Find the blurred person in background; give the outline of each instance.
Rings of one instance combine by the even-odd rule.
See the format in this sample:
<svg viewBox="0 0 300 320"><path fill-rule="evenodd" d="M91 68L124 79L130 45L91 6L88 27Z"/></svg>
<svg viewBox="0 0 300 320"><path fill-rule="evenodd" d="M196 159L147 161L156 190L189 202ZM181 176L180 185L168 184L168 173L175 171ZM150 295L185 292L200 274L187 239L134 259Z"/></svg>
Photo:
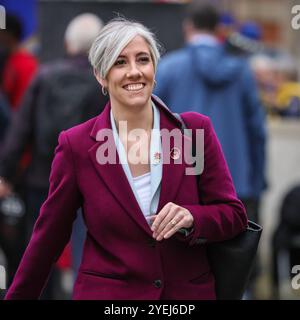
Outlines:
<svg viewBox="0 0 300 320"><path fill-rule="evenodd" d="M2 66L0 84L2 90L10 106L13 113L19 108L26 92L38 68L38 62L35 56L25 48L24 41L25 26L20 16L15 14L6 14L6 29L0 30L1 64ZM28 145L20 161L19 171L20 175L28 167L31 156L31 144ZM21 189L22 183L19 183Z"/></svg>
<svg viewBox="0 0 300 320"><path fill-rule="evenodd" d="M1 153L2 147L2 143L7 129L10 123L10 119L11 115L10 109L6 100L4 96L0 90L0 155Z"/></svg>
<svg viewBox="0 0 300 320"><path fill-rule="evenodd" d="M250 63L254 71L260 92L262 103L270 117L278 117L300 118L300 86L298 74L297 65L294 58L289 54L278 51L271 54L267 52L258 54L251 57Z"/></svg>
<svg viewBox="0 0 300 320"><path fill-rule="evenodd" d="M226 43L226 42L230 37L237 29L237 22L235 18L231 13L227 12L223 12L220 16L217 28L217 34L218 38L222 43Z"/></svg>
<svg viewBox="0 0 300 320"><path fill-rule="evenodd" d="M255 75L261 101L263 106L265 110L268 115L276 115L276 101L278 89L278 83L276 75L276 60L272 57L266 53L260 53L252 56L249 61L252 69Z"/></svg>
<svg viewBox="0 0 300 320"><path fill-rule="evenodd" d="M241 24L235 31L230 34L224 43L224 45L228 52L234 55L238 55L243 56L250 57L254 54L257 54L263 51L264 47L261 40L262 38L262 32L261 28L259 24L253 21L248 21Z"/></svg>
<svg viewBox="0 0 300 320"><path fill-rule="evenodd" d="M210 117L224 151L225 157L228 163L238 195L245 205L249 219L259 223L259 205L261 196L266 184L265 179L265 150L266 134L264 110L261 105L254 76L245 57L229 54L228 50L217 40L217 28L219 20L219 14L215 7L206 2L194 1L187 8L187 15L184 25L184 33L187 45L183 48L165 55L158 66L156 78L157 82L155 93L165 101L174 112L195 111Z"/></svg>
<svg viewBox="0 0 300 320"><path fill-rule="evenodd" d="M2 155L0 159L0 197L5 197L11 193L14 185L14 177L18 168L18 164L21 156L28 143L32 142L32 158L28 168L23 178L25 188L27 209L26 214L26 244L31 233L40 208L48 193L50 169L59 132L95 116L101 112L107 99L99 91L97 83L90 68L87 56L88 51L93 41L100 31L104 23L94 14L85 13L74 18L69 24L65 32L65 44L66 58L43 65L34 79L26 95L21 107L18 111L8 132L4 143ZM45 297L50 298L53 294L51 287Z"/></svg>
<svg viewBox="0 0 300 320"><path fill-rule="evenodd" d="M22 42L23 28L21 20L16 15L6 14L6 29L0 30L0 42L2 63L1 86L3 92L6 96L11 107L15 111L20 107L23 97L33 77L37 71L38 65L37 58L22 46Z"/></svg>
<svg viewBox="0 0 300 320"><path fill-rule="evenodd" d="M296 184L291 186L286 192L283 197L280 205L279 218L274 229L271 240L272 274L272 299L287 299L287 291L283 289L286 288L286 283L291 283L292 278L294 277L293 267L299 265L300 257L300 246L299 242L300 230L300 184L298 180ZM297 290L293 290L295 294Z"/></svg>
<svg viewBox="0 0 300 320"><path fill-rule="evenodd" d="M275 104L275 111L280 117L296 118L300 118L300 86L297 65L295 59L290 55L285 53L281 53L275 58L276 64L276 69L277 77L275 77L277 81L277 87L278 87Z"/></svg>

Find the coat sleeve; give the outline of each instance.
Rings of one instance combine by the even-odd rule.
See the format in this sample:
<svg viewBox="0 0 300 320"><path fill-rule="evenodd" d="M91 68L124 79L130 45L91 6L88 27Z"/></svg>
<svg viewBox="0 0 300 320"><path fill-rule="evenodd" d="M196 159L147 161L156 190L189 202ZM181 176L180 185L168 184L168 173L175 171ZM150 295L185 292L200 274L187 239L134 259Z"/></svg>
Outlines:
<svg viewBox="0 0 300 320"><path fill-rule="evenodd" d="M247 218L244 206L237 197L231 176L222 151L221 147L209 118L202 116L203 122L198 120L200 115L193 113L189 113L190 117L182 115L182 117L188 127L193 129L198 128L204 128L204 169L198 180L199 184L199 191L200 203L197 205L180 205L190 211L194 218L194 229L192 233L186 237L180 236L180 240L186 241L190 245L221 241L232 238L247 228Z"/></svg>
<svg viewBox="0 0 300 320"><path fill-rule="evenodd" d="M62 132L59 137L59 143L55 151L55 156L52 165L50 177L50 187L47 199L41 207L39 216L35 225L32 236L10 287L6 295L5 299L35 299L39 298L46 283L52 267L54 263L59 257L69 240L72 229L72 224L76 217L76 213L81 204L81 195L76 182L75 166L70 145L68 141L67 133Z"/></svg>

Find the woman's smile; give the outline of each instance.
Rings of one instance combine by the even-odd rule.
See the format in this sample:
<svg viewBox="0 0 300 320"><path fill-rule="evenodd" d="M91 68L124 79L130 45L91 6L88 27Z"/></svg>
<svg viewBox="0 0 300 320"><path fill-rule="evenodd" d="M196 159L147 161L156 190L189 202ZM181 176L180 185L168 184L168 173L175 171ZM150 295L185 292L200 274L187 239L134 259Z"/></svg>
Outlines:
<svg viewBox="0 0 300 320"><path fill-rule="evenodd" d="M128 84L122 87L126 90L129 91L139 91L145 87L145 83L131 83L133 84Z"/></svg>

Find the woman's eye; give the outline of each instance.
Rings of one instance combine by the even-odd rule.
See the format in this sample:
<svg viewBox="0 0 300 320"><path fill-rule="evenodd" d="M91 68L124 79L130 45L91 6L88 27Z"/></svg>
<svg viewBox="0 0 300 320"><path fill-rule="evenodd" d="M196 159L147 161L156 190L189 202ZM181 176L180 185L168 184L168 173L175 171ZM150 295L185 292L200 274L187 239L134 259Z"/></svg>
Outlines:
<svg viewBox="0 0 300 320"><path fill-rule="evenodd" d="M145 64L149 62L150 60L150 58L146 56L144 57L140 57L139 60L141 63L145 63Z"/></svg>
<svg viewBox="0 0 300 320"><path fill-rule="evenodd" d="M115 63L114 65L119 66L125 64L125 60L123 59L118 59Z"/></svg>

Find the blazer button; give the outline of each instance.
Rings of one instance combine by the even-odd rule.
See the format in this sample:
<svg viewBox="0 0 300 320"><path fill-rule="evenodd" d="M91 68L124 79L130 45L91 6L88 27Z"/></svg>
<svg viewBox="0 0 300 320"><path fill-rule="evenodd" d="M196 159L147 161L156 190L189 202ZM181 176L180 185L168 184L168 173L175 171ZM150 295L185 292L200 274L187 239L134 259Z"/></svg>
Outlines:
<svg viewBox="0 0 300 320"><path fill-rule="evenodd" d="M155 283L153 283L156 288L161 288L162 282L162 281L158 279L153 282Z"/></svg>

